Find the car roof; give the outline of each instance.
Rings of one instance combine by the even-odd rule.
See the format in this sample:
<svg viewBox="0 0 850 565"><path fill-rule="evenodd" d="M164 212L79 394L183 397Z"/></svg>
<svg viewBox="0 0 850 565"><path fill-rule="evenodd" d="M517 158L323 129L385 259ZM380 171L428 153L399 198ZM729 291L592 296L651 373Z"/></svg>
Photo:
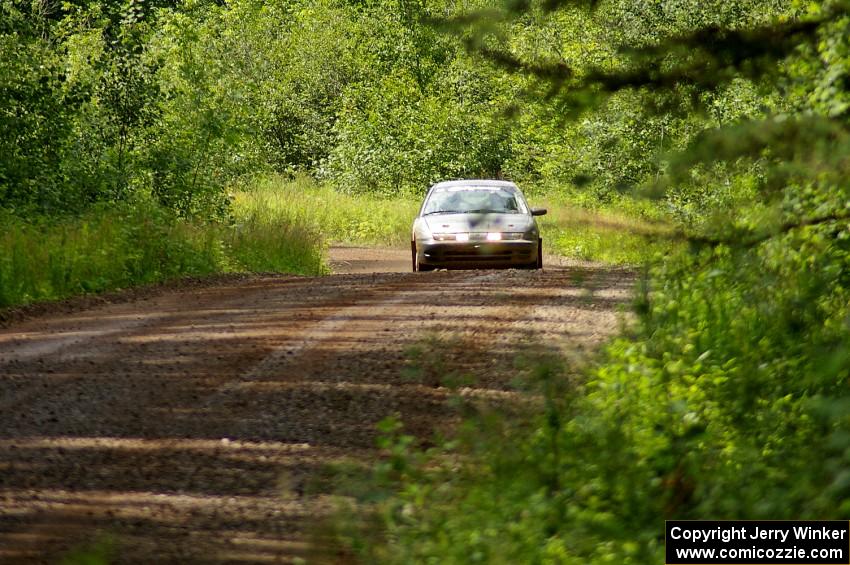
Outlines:
<svg viewBox="0 0 850 565"><path fill-rule="evenodd" d="M441 181L435 184L430 188L441 188L459 186L501 187L519 189L515 183L509 181L488 179L466 179L464 180Z"/></svg>

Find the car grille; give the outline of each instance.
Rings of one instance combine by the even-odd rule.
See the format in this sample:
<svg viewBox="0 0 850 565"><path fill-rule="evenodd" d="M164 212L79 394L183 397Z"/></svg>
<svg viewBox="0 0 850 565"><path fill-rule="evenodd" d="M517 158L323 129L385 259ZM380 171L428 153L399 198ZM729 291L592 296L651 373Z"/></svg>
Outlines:
<svg viewBox="0 0 850 565"><path fill-rule="evenodd" d="M446 249L428 253L433 261L442 262L508 262L530 262L532 259L530 251L526 249L522 250L489 250L485 252L473 249Z"/></svg>

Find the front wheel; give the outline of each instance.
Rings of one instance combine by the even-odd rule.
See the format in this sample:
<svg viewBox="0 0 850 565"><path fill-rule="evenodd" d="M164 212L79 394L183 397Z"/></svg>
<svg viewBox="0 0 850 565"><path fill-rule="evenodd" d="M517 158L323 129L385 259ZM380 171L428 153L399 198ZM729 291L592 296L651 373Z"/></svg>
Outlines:
<svg viewBox="0 0 850 565"><path fill-rule="evenodd" d="M418 264L416 248L415 241L411 241L412 263L412 271L417 273L418 269Z"/></svg>
<svg viewBox="0 0 850 565"><path fill-rule="evenodd" d="M416 247L415 241L412 241L411 245L412 255L412 268L413 272L422 272L431 271L435 270L433 266L420 263Z"/></svg>
<svg viewBox="0 0 850 565"><path fill-rule="evenodd" d="M543 268L543 249L542 238L539 238L538 243L537 259L535 268L539 270Z"/></svg>

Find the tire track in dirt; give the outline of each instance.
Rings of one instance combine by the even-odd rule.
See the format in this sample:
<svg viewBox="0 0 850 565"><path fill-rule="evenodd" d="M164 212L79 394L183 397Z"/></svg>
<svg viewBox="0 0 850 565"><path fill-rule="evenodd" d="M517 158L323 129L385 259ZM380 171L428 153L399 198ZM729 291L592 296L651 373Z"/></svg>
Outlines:
<svg viewBox="0 0 850 565"><path fill-rule="evenodd" d="M83 542L106 534L115 540L120 562L264 562L310 557L307 531L328 509L327 465L344 461L367 464L377 459L375 424L390 413L399 413L408 430L423 438L457 418L445 401L451 394L431 365L438 356L449 370L474 376L462 392L483 398L513 396L511 361L522 348L540 339L568 350L593 347L618 327L617 309L627 301L632 275L626 271L589 265L536 272L519 271L353 274L324 277L260 277L165 293L143 300L82 311L63 317L43 317L0 330L0 562L44 562ZM423 366L428 370L413 379L408 373ZM438 349L420 348L431 339ZM386 254L398 263L397 250Z"/></svg>

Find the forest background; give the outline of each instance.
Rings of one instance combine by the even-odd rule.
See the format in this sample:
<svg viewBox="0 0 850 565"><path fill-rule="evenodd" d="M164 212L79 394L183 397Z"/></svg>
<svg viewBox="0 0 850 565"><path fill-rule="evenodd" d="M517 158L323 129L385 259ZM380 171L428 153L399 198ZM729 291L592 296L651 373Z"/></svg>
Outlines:
<svg viewBox="0 0 850 565"><path fill-rule="evenodd" d="M663 545L658 526L664 518L846 518L850 508L850 264L848 156L850 152L850 18L845 1L754 0L450 1L381 0L0 2L0 307L189 275L238 270L321 273L326 240L404 244L410 213L430 183L452 177L509 177L557 212L546 233L553 249L567 255L641 265L644 275L634 304L638 322L575 381L565 360L540 361L532 371L548 401L543 415L498 431L508 442L466 438L463 460L417 451L391 420L385 426L395 461L385 474L392 487L378 505L382 537L356 543L357 550L386 561L659 562Z"/></svg>

